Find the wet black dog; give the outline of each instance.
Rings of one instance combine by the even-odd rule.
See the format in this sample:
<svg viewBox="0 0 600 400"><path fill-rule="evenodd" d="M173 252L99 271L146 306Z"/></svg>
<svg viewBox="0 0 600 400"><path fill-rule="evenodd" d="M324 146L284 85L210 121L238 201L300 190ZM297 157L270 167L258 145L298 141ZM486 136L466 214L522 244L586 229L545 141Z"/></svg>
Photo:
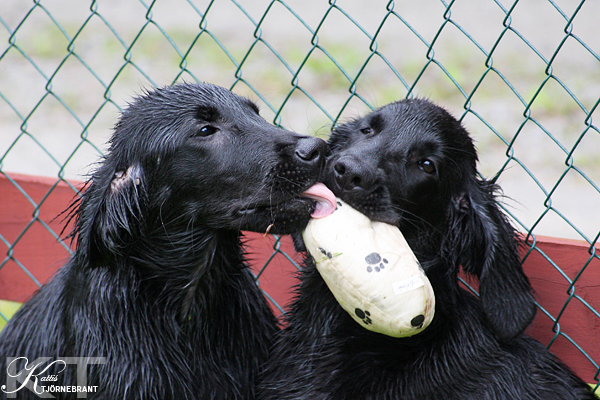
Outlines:
<svg viewBox="0 0 600 400"><path fill-rule="evenodd" d="M314 185L323 167L326 145L322 140L293 134L271 125L261 118L255 104L222 88L206 84L184 84L152 91L135 100L124 112L114 131L107 157L94 172L75 212L77 249L67 265L18 312L0 335L0 377L8 379L0 394L21 399L38 399L43 389L60 398L76 398L74 393L58 394L59 390L85 390L88 398L117 399L254 399L256 374L277 329L275 320L242 255L240 230L286 233L303 229L316 205L313 199L324 186Z"/></svg>
<svg viewBox="0 0 600 400"><path fill-rule="evenodd" d="M261 387L260 399L333 399L337 400L420 399L594 399L586 385L557 360L539 343L521 334L534 317L535 307L530 285L520 265L515 232L496 202L494 185L476 176L477 155L471 139L463 127L444 110L424 100L406 100L387 105L363 118L345 124L332 133L324 180L336 195L371 218L399 226L423 267L434 289L436 297L435 319L423 333L407 338L393 338L364 329L344 311L327 288L311 260L307 261L286 328L278 339ZM459 287L457 280L458 266L479 279L481 298L476 297Z"/></svg>

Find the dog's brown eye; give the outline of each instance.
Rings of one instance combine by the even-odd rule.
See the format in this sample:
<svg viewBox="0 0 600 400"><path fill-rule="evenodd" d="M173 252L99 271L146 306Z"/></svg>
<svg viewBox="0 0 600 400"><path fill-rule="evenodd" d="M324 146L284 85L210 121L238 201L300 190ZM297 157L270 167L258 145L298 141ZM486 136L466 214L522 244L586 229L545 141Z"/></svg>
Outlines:
<svg viewBox="0 0 600 400"><path fill-rule="evenodd" d="M419 168L424 172L428 174L433 174L436 172L436 168L434 163L430 160L428 159L424 159L420 161L419 162Z"/></svg>
<svg viewBox="0 0 600 400"><path fill-rule="evenodd" d="M204 137L209 136L217 132L218 129L215 127L208 125L206 126L204 126L197 131L195 135L195 136L199 136Z"/></svg>
<svg viewBox="0 0 600 400"><path fill-rule="evenodd" d="M372 129L369 127L361 129L360 128L360 132L366 135L372 133Z"/></svg>

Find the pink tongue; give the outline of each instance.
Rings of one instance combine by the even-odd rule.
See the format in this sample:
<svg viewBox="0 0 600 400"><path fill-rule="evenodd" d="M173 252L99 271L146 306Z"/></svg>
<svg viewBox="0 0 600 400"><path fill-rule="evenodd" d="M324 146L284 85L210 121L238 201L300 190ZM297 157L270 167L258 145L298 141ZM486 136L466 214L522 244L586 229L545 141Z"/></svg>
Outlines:
<svg viewBox="0 0 600 400"><path fill-rule="evenodd" d="M322 218L327 216L334 212L337 208L335 195L321 182L315 184L305 191L300 196L317 201L315 209L311 215L314 218Z"/></svg>

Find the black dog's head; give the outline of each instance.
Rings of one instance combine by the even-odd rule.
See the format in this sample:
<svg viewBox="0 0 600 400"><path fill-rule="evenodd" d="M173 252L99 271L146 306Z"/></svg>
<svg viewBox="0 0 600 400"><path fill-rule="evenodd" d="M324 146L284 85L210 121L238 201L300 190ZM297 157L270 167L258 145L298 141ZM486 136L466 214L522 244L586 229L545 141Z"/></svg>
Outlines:
<svg viewBox="0 0 600 400"><path fill-rule="evenodd" d="M482 304L490 325L500 337L511 337L523 331L533 318L535 308L530 286L520 264L514 231L496 202L494 185L477 177L476 168L477 156L472 140L459 122L443 109L425 100L416 99L401 101L387 105L362 118L354 120L335 129L329 141L329 153L325 173L325 181L335 194L357 209L371 218L399 226L411 247L424 266L439 299L451 300L453 296L443 296L441 291L455 293L458 289L456 278L459 267L479 278ZM439 303L438 307L452 306Z"/></svg>
<svg viewBox="0 0 600 400"><path fill-rule="evenodd" d="M247 230L278 233L289 233L301 229L308 221L315 207L315 193L313 186L320 176L326 149L326 143L319 139L295 134L269 124L260 115L254 103L223 88L208 84L183 84L152 91L134 100L124 112L115 129L106 158L94 173L84 194L77 217L79 240L91 255L116 253L150 232L163 229L168 235L176 224L188 230L199 226L215 230Z"/></svg>

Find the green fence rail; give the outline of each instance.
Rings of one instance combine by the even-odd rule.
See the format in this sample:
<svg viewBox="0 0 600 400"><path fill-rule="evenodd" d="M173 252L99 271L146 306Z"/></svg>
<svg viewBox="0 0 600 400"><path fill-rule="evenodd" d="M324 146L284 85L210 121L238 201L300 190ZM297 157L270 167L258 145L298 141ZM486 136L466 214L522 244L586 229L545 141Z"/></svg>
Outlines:
<svg viewBox="0 0 600 400"><path fill-rule="evenodd" d="M534 2L514 0L425 0L417 2L372 0L317 1L183 0L173 1L111 0L70 1L66 0L4 0L0 5L0 174L10 179L35 209L30 222L16 240L6 238L0 225L0 271L8 262L16 262L24 272L23 279L38 280L12 251L33 224L40 224L58 239L60 235L39 217L39 209L47 196L36 202L10 177L14 172L53 177L56 184L82 178L102 153L114 122L129 99L143 89L185 81L209 81L256 100L262 107L262 115L274 123L296 131L326 138L333 125L403 97L428 97L457 115L476 140L481 159L480 172L503 185L508 211L517 226L533 242L537 234L573 238L588 242L590 258L581 271L599 257L596 250L600 233L600 131L593 122L600 100L600 34L597 23L600 3L593 0L541 0ZM577 344L557 328L569 302L579 302L593 312L600 324L600 314L578 294L578 276L570 279L553 260L548 260L570 285L568 301L557 316L542 309L555 323L555 332ZM580 349L597 370L599 363ZM277 240L273 255L281 253Z"/></svg>

